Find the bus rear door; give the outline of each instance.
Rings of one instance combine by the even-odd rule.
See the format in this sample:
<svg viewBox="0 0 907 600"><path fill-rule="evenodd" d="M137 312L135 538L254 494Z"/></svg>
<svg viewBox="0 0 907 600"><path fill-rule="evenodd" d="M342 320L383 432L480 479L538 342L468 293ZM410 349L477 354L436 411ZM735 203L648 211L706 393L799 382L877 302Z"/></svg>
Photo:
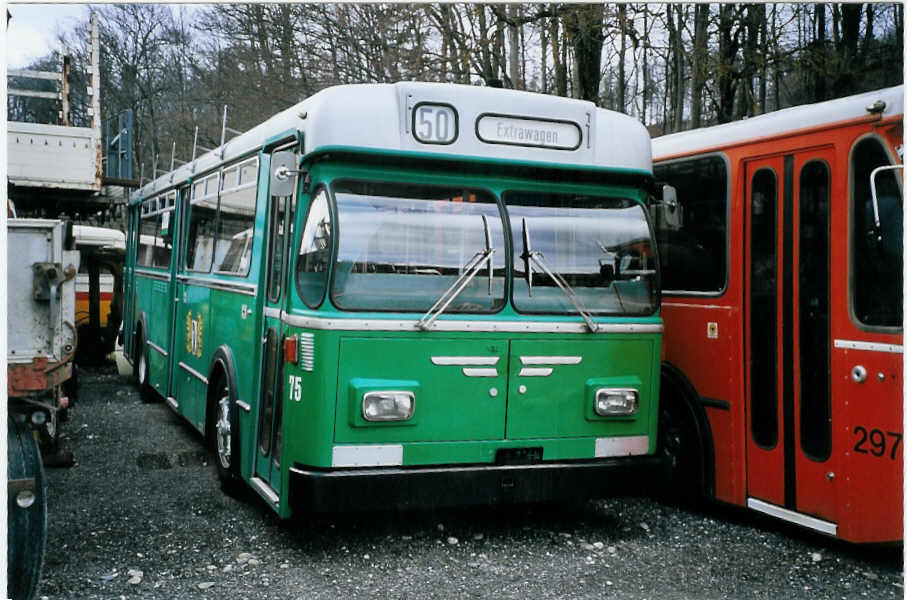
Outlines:
<svg viewBox="0 0 907 600"><path fill-rule="evenodd" d="M746 320L747 476L748 504L751 508L793 520L833 535L837 530L837 498L834 480L838 457L832 454L832 415L830 364L830 289L831 174L834 169L834 155L829 147L753 160L745 163L746 233L745 276L747 295Z"/></svg>

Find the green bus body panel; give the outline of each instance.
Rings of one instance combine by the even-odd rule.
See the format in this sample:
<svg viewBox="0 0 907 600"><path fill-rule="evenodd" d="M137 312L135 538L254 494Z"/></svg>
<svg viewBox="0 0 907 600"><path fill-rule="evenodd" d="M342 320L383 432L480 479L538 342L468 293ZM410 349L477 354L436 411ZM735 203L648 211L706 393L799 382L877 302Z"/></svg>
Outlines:
<svg viewBox="0 0 907 600"><path fill-rule="evenodd" d="M654 342L633 337L623 339L598 335L592 340L562 340L563 336L525 340L466 339L454 340L435 337L428 339L342 338L337 391L337 416L335 442L339 443L369 443L549 438L583 436L645 435L649 427L649 410L653 396L650 366L654 352ZM412 419L400 422L367 422L360 413L364 392L377 390L415 392L415 409ZM640 394L641 408L633 417L605 418L594 415L594 387L623 387L634 383ZM547 357L579 357L580 363L528 367L521 364L520 357ZM493 365L435 365L432 357L481 357L498 361ZM549 376L520 376L520 372L528 368L552 369ZM483 376L467 376L473 368ZM592 380L605 385L587 386Z"/></svg>
<svg viewBox="0 0 907 600"><path fill-rule="evenodd" d="M507 437L513 439L546 437L644 435L649 431L649 413L655 397L652 385L651 363L655 355L655 344L650 340L632 336L626 337L595 335L592 340L564 340L562 336L511 342L511 351L507 423ZM640 405L637 414L631 417L600 417L594 413L595 391L600 387L625 387L634 386L639 392ZM545 357L581 358L579 364L523 365L520 357L538 357L544 363ZM526 376L519 374L525 369L552 369L548 376Z"/></svg>
<svg viewBox="0 0 907 600"><path fill-rule="evenodd" d="M335 445L401 444L404 466L493 463L502 448L541 448L543 461L593 459L598 438L625 436L648 436L650 453L655 452L661 334L590 333L383 331L333 331L289 326L263 316L267 255L267 186L270 155L261 153L251 272L245 277L187 272L178 266L155 273L182 277L175 284L176 305L171 324L167 285L133 270L133 297L127 302L133 325L143 312L148 317L148 339L169 351L169 358L150 350L151 382L165 397L169 393L177 399L179 413L201 431L205 430L207 385L180 363L206 378L212 377L212 358L220 346L232 353L236 379L235 397L251 407L237 412L240 443L240 473L247 480L254 476L259 450L257 441L262 371L262 337L266 323L276 325L283 335L312 335L313 369L282 363L278 372L283 405L282 446L279 479L271 481L282 492L276 510L283 517L290 517L289 479L292 466L331 469ZM321 183L341 178L477 187L499 195L505 189L619 195L643 202L647 194L642 189L618 184L593 184L508 177L481 164L462 171L405 168L391 159L381 167L358 164L346 156L342 161L323 156L302 162L312 186L298 195L289 268L295 270L296 248L309 201ZM415 393L415 413L407 423L366 422L361 413L362 394L377 389L400 389ZM285 310L293 316L378 321L385 319L418 321L422 314L402 313L344 312L334 308L329 294L315 311L303 305L291 280ZM601 387L633 387L639 390L640 410L631 417L603 418L594 414L594 394ZM444 321L581 322L577 315L522 315L508 303L497 313L485 315L442 315ZM522 367L542 368L546 365L522 365L520 356L581 356L580 363L547 365L553 370L547 377L521 377ZM432 356L492 356L498 359L494 365L437 365ZM599 323L662 324L659 314L634 317L596 317ZM216 288L218 283L256 285L256 295ZM468 377L463 368L496 369L492 377ZM134 268L135 235L126 262ZM184 233L183 213L171 226ZM193 326L201 333L195 346L191 343ZM289 381L294 380L301 391L296 397ZM127 345L134 342L131 331L126 331ZM510 249L506 249L508 270L511 264ZM131 222L137 226L139 205Z"/></svg>
<svg viewBox="0 0 907 600"><path fill-rule="evenodd" d="M212 323L210 316L211 289L180 281L179 287L180 299L176 322L177 331L174 353L177 360L177 371L175 395L179 403L178 412L198 429L204 432L205 418L206 386L184 366L187 366L203 376L208 376L212 348L217 342L216 338L209 329ZM191 341L192 327L196 328L197 336L194 347Z"/></svg>
<svg viewBox="0 0 907 600"><path fill-rule="evenodd" d="M503 438L506 409L506 385L507 343L491 339L446 339L433 335L426 339L363 338L342 338L337 392L337 417L335 438L338 443L370 443L412 441L490 440ZM401 422L366 422L361 413L362 397L365 391L397 390L401 388L416 393L413 419ZM462 366L432 364L432 356L490 357L498 361L496 366L482 367L499 374L495 377L466 377ZM416 385L399 386L393 380L412 380ZM370 380L368 385L356 384L363 379ZM490 389L496 389L496 397L489 396Z"/></svg>
<svg viewBox="0 0 907 600"><path fill-rule="evenodd" d="M136 274L135 282L136 316L145 313L147 320L147 329L144 334L146 340L165 350L169 348L169 338L170 332L169 313L170 303L168 299L169 283L152 278L140 272ZM169 365L169 357L165 357L149 345L144 349L148 363L150 385L160 394L166 397ZM157 271L161 275L167 275L165 271Z"/></svg>
<svg viewBox="0 0 907 600"><path fill-rule="evenodd" d="M308 372L295 365L286 365L283 384L285 398L292 398L288 377L302 377L302 393L298 401L286 400L284 416L285 463L330 469L334 444L402 444L404 466L493 462L498 448L541 447L544 460L594 459L595 438L615 436L649 436L649 453L655 452L661 335L653 334L519 334L452 332L340 332L289 328L286 335L309 334L314 338L314 369ZM366 422L361 415L362 393L375 389L415 392L414 418L407 422ZM640 393L640 409L635 416L604 418L594 414L594 391L600 387L636 387ZM518 378L520 356L583 356L579 365L555 365L551 376ZM500 357L496 365L476 367L498 369L498 377L465 377L462 365L435 365L430 358L451 356ZM517 391L522 383L528 388L524 396ZM492 386L499 391L495 398L489 393Z"/></svg>

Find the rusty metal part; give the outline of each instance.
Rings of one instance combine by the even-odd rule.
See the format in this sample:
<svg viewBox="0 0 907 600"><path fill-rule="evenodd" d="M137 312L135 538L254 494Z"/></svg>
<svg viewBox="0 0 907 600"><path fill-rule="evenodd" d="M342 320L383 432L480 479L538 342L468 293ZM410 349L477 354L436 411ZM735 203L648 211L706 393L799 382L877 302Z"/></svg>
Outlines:
<svg viewBox="0 0 907 600"><path fill-rule="evenodd" d="M48 357L35 357L30 364L8 364L7 369L8 382L7 389L9 397L22 398L50 390L70 378L72 373L71 354L63 361L49 365Z"/></svg>

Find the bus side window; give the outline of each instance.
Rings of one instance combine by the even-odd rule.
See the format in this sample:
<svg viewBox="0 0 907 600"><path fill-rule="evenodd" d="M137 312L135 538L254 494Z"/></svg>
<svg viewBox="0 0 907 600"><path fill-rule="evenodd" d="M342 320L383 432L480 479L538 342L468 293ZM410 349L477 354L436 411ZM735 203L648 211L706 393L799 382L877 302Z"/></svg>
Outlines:
<svg viewBox="0 0 907 600"><path fill-rule="evenodd" d="M894 171L883 171L876 178L880 227L880 231L876 232L870 185L870 174L875 167L891 164L881 142L874 138L865 138L855 145L851 158L852 213L851 242L851 287L853 314L860 323L869 326L898 327L902 325L902 268L903 262L902 233L903 213L900 188Z"/></svg>
<svg viewBox="0 0 907 600"><path fill-rule="evenodd" d="M332 246L331 233L331 220L326 191L322 188L311 203L307 214L301 239L296 271L296 281L298 292L308 307L315 308L320 305L323 299L327 283L327 275Z"/></svg>
<svg viewBox="0 0 907 600"><path fill-rule="evenodd" d="M654 165L655 179L668 183L675 188L683 208L683 219L679 228L671 226L663 219L656 219L654 225L661 263L661 280L663 290L719 293L725 288L727 275L727 239L728 192L726 163L721 156L709 156Z"/></svg>
<svg viewBox="0 0 907 600"><path fill-rule="evenodd" d="M249 181L240 181L238 175L240 166L225 171L223 188L220 199L220 210L217 228L217 236L214 271L243 275L248 273L251 256L257 191L255 178L257 163L257 157L241 172Z"/></svg>
<svg viewBox="0 0 907 600"><path fill-rule="evenodd" d="M211 268L214 254L215 231L217 208L217 191L212 194L210 192L200 201L193 195L192 202L189 207L188 231L186 253L186 268L193 271L209 272ZM193 194L197 193L195 188Z"/></svg>
<svg viewBox="0 0 907 600"><path fill-rule="evenodd" d="M173 211L169 210L160 214L156 217L157 231L153 262L153 266L158 267L166 268L170 266L171 255L172 251L172 223Z"/></svg>
<svg viewBox="0 0 907 600"><path fill-rule="evenodd" d="M154 251L158 229L158 224L159 216L143 214L140 218L139 235L139 240L137 246L136 264L142 266L153 266Z"/></svg>

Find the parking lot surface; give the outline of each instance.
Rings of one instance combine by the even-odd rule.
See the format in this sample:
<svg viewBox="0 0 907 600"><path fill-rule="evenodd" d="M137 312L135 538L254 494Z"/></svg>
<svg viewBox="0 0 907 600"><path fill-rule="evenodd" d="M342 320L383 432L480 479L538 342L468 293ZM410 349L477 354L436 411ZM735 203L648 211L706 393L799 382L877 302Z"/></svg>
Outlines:
<svg viewBox="0 0 907 600"><path fill-rule="evenodd" d="M49 534L40 597L89 599L146 598L454 598L791 599L903 598L902 549L855 547L737 509L710 506L692 512L642 497L524 507L492 507L412 512L384 511L282 522L251 493L237 499L221 493L215 469L199 435L161 403L143 404L132 381L111 372L82 375L80 396L63 428L78 464L69 469L49 469Z"/></svg>

